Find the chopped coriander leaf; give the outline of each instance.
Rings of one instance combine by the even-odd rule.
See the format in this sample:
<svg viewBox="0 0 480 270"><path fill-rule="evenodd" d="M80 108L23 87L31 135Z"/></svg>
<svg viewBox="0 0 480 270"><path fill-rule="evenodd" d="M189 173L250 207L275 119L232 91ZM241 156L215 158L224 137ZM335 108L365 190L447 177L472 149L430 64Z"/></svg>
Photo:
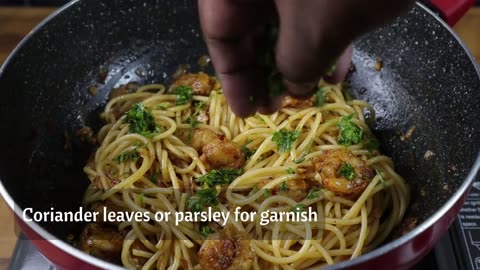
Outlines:
<svg viewBox="0 0 480 270"><path fill-rule="evenodd" d="M199 122L196 118L192 117L188 117L186 120L187 125L188 124L193 128L197 127L198 125L199 123L200 125L200 120Z"/></svg>
<svg viewBox="0 0 480 270"><path fill-rule="evenodd" d="M271 189L264 189L264 190L263 194L264 198L268 198L272 196L272 194L270 190Z"/></svg>
<svg viewBox="0 0 480 270"><path fill-rule="evenodd" d="M157 109L160 109L165 110L167 108L168 104L169 103L161 103L157 105Z"/></svg>
<svg viewBox="0 0 480 270"><path fill-rule="evenodd" d="M320 107L324 105L325 101L325 95L327 91L328 90L324 87L320 87L316 93L315 92L314 99L314 104L316 107Z"/></svg>
<svg viewBox="0 0 480 270"><path fill-rule="evenodd" d="M119 163L125 162L128 161L136 161L139 157L140 159L140 155L136 149L133 150L124 152L117 156L114 160L115 161Z"/></svg>
<svg viewBox="0 0 480 270"><path fill-rule="evenodd" d="M139 202L140 206L143 206L144 204L144 200L145 196L144 193L142 193L136 196L139 196L137 197Z"/></svg>
<svg viewBox="0 0 480 270"><path fill-rule="evenodd" d="M293 168L289 168L285 171L289 174L295 174L296 173L294 169Z"/></svg>
<svg viewBox="0 0 480 270"><path fill-rule="evenodd" d="M378 174L380 178L380 182L383 188L384 187L385 189L386 185L386 182L382 175L381 174L378 170L376 170L377 176Z"/></svg>
<svg viewBox="0 0 480 270"><path fill-rule="evenodd" d="M302 204L299 204L295 205L292 209L292 211L297 213L304 212L305 210L305 208L306 206Z"/></svg>
<svg viewBox="0 0 480 270"><path fill-rule="evenodd" d="M310 188L308 195L307 194L307 199L315 199L319 198L319 194L317 193L321 190L318 188L312 188L311 190Z"/></svg>
<svg viewBox="0 0 480 270"><path fill-rule="evenodd" d="M246 159L249 159L256 151L257 150L253 150L247 147L248 146L243 146L242 149L242 151Z"/></svg>
<svg viewBox="0 0 480 270"><path fill-rule="evenodd" d="M259 191L259 187L258 184L255 184L252 189L251 193L253 194Z"/></svg>
<svg viewBox="0 0 480 270"><path fill-rule="evenodd" d="M300 158L293 161L295 164L299 164L305 161L306 157L306 154L303 154Z"/></svg>
<svg viewBox="0 0 480 270"><path fill-rule="evenodd" d="M203 189L198 191L197 194L187 199L187 208L192 211L195 212L200 212L209 206L213 206L218 204L217 192L214 188L211 188L207 189Z"/></svg>
<svg viewBox="0 0 480 270"><path fill-rule="evenodd" d="M176 105L183 105L193 100L193 91L191 87L189 86L180 86L174 89L174 93L177 95L176 100Z"/></svg>
<svg viewBox="0 0 480 270"><path fill-rule="evenodd" d="M372 137L365 142L365 146L366 148L370 153L376 150L378 150L379 146L379 144L378 140Z"/></svg>
<svg viewBox="0 0 480 270"><path fill-rule="evenodd" d="M232 169L225 169L221 168L221 169L212 170L206 174L201 176L195 180L203 185L210 187L214 187L218 185L229 184L236 178L242 174L243 174L243 170L241 169L234 170Z"/></svg>
<svg viewBox="0 0 480 270"><path fill-rule="evenodd" d="M337 67L336 64L333 64L330 68L325 75L330 77L333 76L334 73Z"/></svg>
<svg viewBox="0 0 480 270"><path fill-rule="evenodd" d="M201 229L201 235L206 238L210 234L212 234L216 232L215 230L208 226L202 226Z"/></svg>
<svg viewBox="0 0 480 270"><path fill-rule="evenodd" d="M138 103L133 105L132 109L126 113L126 116L123 122L129 125L129 131L132 133L137 133L142 135L146 137L150 137L154 134L162 131L162 129L156 124L153 116L150 110L142 103Z"/></svg>
<svg viewBox="0 0 480 270"><path fill-rule="evenodd" d="M288 187L286 182L282 182L280 186L280 190L283 191L288 191Z"/></svg>
<svg viewBox="0 0 480 270"><path fill-rule="evenodd" d="M339 130L339 134L338 143L342 145L348 146L352 145L359 144L363 136L363 129L358 126L354 123L352 121L352 115L348 115L350 116L345 116L341 118L341 120L337 122L337 127Z"/></svg>
<svg viewBox="0 0 480 270"><path fill-rule="evenodd" d="M187 137L186 143L189 144L191 142L193 134L193 129L197 127L200 122L195 118L190 116L186 119L186 123L190 125L188 132Z"/></svg>
<svg viewBox="0 0 480 270"><path fill-rule="evenodd" d="M158 175L159 174L156 173L152 174L149 178L150 181L155 184L158 184Z"/></svg>
<svg viewBox="0 0 480 270"><path fill-rule="evenodd" d="M292 147L294 142L296 141L299 136L301 132L298 130L293 131L289 131L285 129L281 129L281 130L274 133L273 134L272 141L276 143L278 148L280 152L285 152L291 150Z"/></svg>
<svg viewBox="0 0 480 270"><path fill-rule="evenodd" d="M199 101L195 106L195 110L193 114L194 116L198 116L200 112L200 111L205 104L205 102L203 101Z"/></svg>
<svg viewBox="0 0 480 270"><path fill-rule="evenodd" d="M349 180L351 180L355 178L355 173L353 168L349 163L345 162L343 162L343 163L340 167L337 172L337 175L345 178Z"/></svg>

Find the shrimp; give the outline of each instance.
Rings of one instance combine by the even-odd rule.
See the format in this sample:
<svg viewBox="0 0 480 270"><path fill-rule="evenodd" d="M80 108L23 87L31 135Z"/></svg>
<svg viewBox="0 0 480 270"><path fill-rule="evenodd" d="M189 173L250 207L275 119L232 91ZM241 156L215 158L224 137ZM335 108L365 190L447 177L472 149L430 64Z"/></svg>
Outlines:
<svg viewBox="0 0 480 270"><path fill-rule="evenodd" d="M85 226L82 232L78 243L78 247L85 252L99 258L112 262L117 262L120 257L123 245L123 241L125 237L125 231L119 231L116 227L110 226L103 226L99 224L95 223L90 223Z"/></svg>
<svg viewBox="0 0 480 270"><path fill-rule="evenodd" d="M223 168L239 169L245 164L246 159L240 145L224 138L224 136L216 134L215 132L209 129L197 128L190 134L190 140L188 144L200 153L200 159L204 164L207 170ZM179 137L185 142L189 131L184 131L186 132L179 133Z"/></svg>
<svg viewBox="0 0 480 270"><path fill-rule="evenodd" d="M375 171L367 166L365 161L346 150L342 149L340 150L327 150L323 152L321 156L317 157L313 162L316 170L320 176L320 181L323 187L337 194L349 197L357 197L361 195L375 175ZM349 179L339 174L339 169L347 162L353 169L352 179Z"/></svg>
<svg viewBox="0 0 480 270"><path fill-rule="evenodd" d="M205 165L208 170L215 169L223 168L238 169L244 166L245 161L245 157L241 148L237 143L229 141L222 141L218 140L207 144L202 148L202 154L200 157L200 159Z"/></svg>
<svg viewBox="0 0 480 270"><path fill-rule="evenodd" d="M253 263L256 259L256 255L253 249L250 245L250 241L247 233L237 231L232 227L227 227L221 231L210 235L203 243L198 254L199 256L199 263L203 269L214 270L246 270L251 269Z"/></svg>
<svg viewBox="0 0 480 270"><path fill-rule="evenodd" d="M181 86L190 86L194 95L209 96L211 91L220 89L220 85L216 79L202 72L193 74L191 73L184 74L178 77L171 86L174 88Z"/></svg>
<svg viewBox="0 0 480 270"><path fill-rule="evenodd" d="M304 199L307 195L308 191L310 187L310 183L309 183L303 179L289 179L291 180L287 180L284 188L278 186L276 187L272 190L272 194L285 194L287 197L291 198L296 201L300 201ZM272 179L273 178L268 178L263 180L258 183L258 188L262 188L269 183Z"/></svg>
<svg viewBox="0 0 480 270"><path fill-rule="evenodd" d="M303 108L301 109L312 107L313 105L313 100L311 99L306 99L304 100L295 98L290 96L287 96L283 99L282 104L282 108L288 107L295 108Z"/></svg>

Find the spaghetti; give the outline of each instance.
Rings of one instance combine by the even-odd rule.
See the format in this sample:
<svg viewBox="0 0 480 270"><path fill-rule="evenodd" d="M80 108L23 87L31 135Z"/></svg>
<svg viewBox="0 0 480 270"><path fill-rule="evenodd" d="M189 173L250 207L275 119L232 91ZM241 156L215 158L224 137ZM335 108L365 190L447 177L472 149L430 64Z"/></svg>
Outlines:
<svg viewBox="0 0 480 270"><path fill-rule="evenodd" d="M280 111L269 116L260 114L246 119L236 117L229 108L218 83L212 78L201 74L184 74L168 89L159 84L141 86L135 92L112 98L101 115L107 122L97 134L100 145L84 169L92 184L85 195L84 203L94 210L100 205L107 211L143 212L152 217L149 222L126 221L109 224L93 224L82 234L80 245L82 249L96 256L113 261L119 260L127 269L309 269L357 257L371 250L385 241L393 229L402 219L409 201L409 189L405 181L395 171L391 160L376 149L364 112L369 110L372 120L375 114L371 105L359 100L347 100L340 85L322 85L315 99L304 101L286 98ZM237 207L242 212L258 212L253 219L244 222L234 219L232 214L224 227L218 223L180 222L177 226L173 220L159 222L152 219L157 212L194 212L205 211L210 207L216 211L232 213ZM319 219L302 222L289 221L262 222L260 213L310 212L314 211ZM88 242L101 229L103 238L111 245L109 250L102 250Z"/></svg>

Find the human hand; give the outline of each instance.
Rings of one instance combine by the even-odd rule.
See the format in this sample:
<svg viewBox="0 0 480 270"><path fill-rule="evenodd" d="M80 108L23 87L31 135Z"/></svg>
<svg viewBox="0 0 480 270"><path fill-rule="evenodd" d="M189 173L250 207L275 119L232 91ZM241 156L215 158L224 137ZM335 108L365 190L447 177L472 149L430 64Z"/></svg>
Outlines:
<svg viewBox="0 0 480 270"><path fill-rule="evenodd" d="M277 12L279 21L279 32L275 52L275 59L278 71L282 74L286 88L286 94L298 97L307 97L315 92L318 80L336 63L336 69L331 77L325 78L333 83L343 80L350 66L352 51L351 43L355 38L396 17L407 9L414 0L394 0L390 1L378 0L250 0L198 0L200 17L205 40L215 69L223 86L223 90L232 109L238 116L245 117L258 112L268 114L279 109L282 97L272 97L268 91L266 74L259 65L260 56L268 25Z"/></svg>

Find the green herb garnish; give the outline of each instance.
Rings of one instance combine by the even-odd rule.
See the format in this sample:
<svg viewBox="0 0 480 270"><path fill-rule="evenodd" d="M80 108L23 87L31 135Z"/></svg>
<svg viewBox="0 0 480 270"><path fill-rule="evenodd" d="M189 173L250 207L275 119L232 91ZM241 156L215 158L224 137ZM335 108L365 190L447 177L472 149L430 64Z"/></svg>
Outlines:
<svg viewBox="0 0 480 270"><path fill-rule="evenodd" d="M183 105L193 100L193 92L192 87L188 86L179 86L174 89L174 93L176 94L176 105Z"/></svg>
<svg viewBox="0 0 480 270"><path fill-rule="evenodd" d="M201 235L205 238L208 237L209 234L212 234L216 232L215 230L208 226L202 226L201 229L201 233L200 231Z"/></svg>
<svg viewBox="0 0 480 270"><path fill-rule="evenodd" d="M198 191L197 194L187 199L187 208L192 211L195 212L200 212L209 206L213 206L218 204L217 191L217 190L213 188L209 188L207 189L203 189Z"/></svg>
<svg viewBox="0 0 480 270"><path fill-rule="evenodd" d="M325 95L327 91L328 90L324 87L320 87L316 93L314 95L314 104L316 107L320 107L324 105L325 101Z"/></svg>
<svg viewBox="0 0 480 270"><path fill-rule="evenodd" d="M138 198L139 204L139 205L143 207L144 203L144 199L145 197L144 193L140 193L142 194L139 194L137 198Z"/></svg>
<svg viewBox="0 0 480 270"><path fill-rule="evenodd" d="M270 190L271 189L264 189L264 190L263 194L264 198L268 198L272 196L272 194Z"/></svg>
<svg viewBox="0 0 480 270"><path fill-rule="evenodd" d="M352 145L359 144L363 136L363 129L358 126L354 123L352 121L352 115L348 115L350 116L345 116L341 118L341 120L337 123L337 127L339 130L339 134L338 143L342 145L348 146Z"/></svg>
<svg viewBox="0 0 480 270"><path fill-rule="evenodd" d="M243 146L242 149L242 151L246 159L248 159L257 151L252 149L251 149L246 146Z"/></svg>
<svg viewBox="0 0 480 270"><path fill-rule="evenodd" d="M286 182L282 182L280 186L280 190L283 191L288 191L288 187Z"/></svg>
<svg viewBox="0 0 480 270"><path fill-rule="evenodd" d="M293 168L289 168L285 171L289 174L295 174L296 173L294 169Z"/></svg>
<svg viewBox="0 0 480 270"><path fill-rule="evenodd" d="M380 178L380 182L383 188L387 187L386 186L386 182L382 175L381 174L378 170L376 170L377 176L378 174Z"/></svg>
<svg viewBox="0 0 480 270"><path fill-rule="evenodd" d="M299 204L295 205L292 209L292 211L297 213L304 212L305 210L305 208L306 206L302 204Z"/></svg>
<svg viewBox="0 0 480 270"><path fill-rule="evenodd" d="M168 104L169 103L161 103L157 105L157 109L160 109L165 110L167 108Z"/></svg>
<svg viewBox="0 0 480 270"><path fill-rule="evenodd" d="M355 173L353 168L349 163L345 162L343 162L343 163L340 167L337 172L337 176L338 175L345 178L349 180L351 180L355 178Z"/></svg>
<svg viewBox="0 0 480 270"><path fill-rule="evenodd" d="M242 169L233 170L235 169L225 169L221 168L221 169L212 170L206 174L201 176L196 179L196 181L200 183L204 186L211 187L209 188L214 187L218 185L230 184L232 181L243 173Z"/></svg>
<svg viewBox="0 0 480 270"><path fill-rule="evenodd" d="M307 194L307 199L313 199L311 200L319 198L319 194L317 193L321 190L318 188L312 188L311 190L310 188L308 195Z"/></svg>
<svg viewBox="0 0 480 270"><path fill-rule="evenodd" d="M299 164L305 161L306 157L306 156L305 152L300 158L293 161L295 164Z"/></svg>
<svg viewBox="0 0 480 270"><path fill-rule="evenodd" d="M379 148L379 144L378 140L372 137L370 137L364 144L367 150L371 153Z"/></svg>
<svg viewBox="0 0 480 270"><path fill-rule="evenodd" d="M134 133L140 134L146 137L152 137L156 133L161 132L162 129L156 124L153 116L150 110L142 103L138 103L133 105L132 109L126 113L126 116L123 122L129 125L129 132Z"/></svg>
<svg viewBox="0 0 480 270"><path fill-rule="evenodd" d="M285 129L281 129L281 130L274 133L273 134L272 141L276 143L278 148L280 152L285 152L291 150L293 144L297 139L301 133L299 130L291 131L289 131Z"/></svg>
<svg viewBox="0 0 480 270"><path fill-rule="evenodd" d="M154 175L150 176L149 180L153 183L156 184L158 184L158 178L157 174L152 174Z"/></svg>
<svg viewBox="0 0 480 270"><path fill-rule="evenodd" d="M140 155L136 148L133 150L124 152L117 156L114 160L115 161L119 163L125 162L128 161L136 161L139 157L140 159Z"/></svg>

